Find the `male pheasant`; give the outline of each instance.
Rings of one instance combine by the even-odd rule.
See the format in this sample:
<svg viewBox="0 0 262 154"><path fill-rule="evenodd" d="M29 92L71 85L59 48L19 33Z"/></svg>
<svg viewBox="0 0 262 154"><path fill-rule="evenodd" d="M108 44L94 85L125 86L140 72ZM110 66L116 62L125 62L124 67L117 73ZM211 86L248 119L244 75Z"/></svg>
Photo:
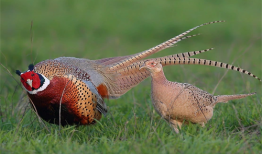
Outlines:
<svg viewBox="0 0 262 154"><path fill-rule="evenodd" d="M28 71L22 73L19 71L15 72L21 77L21 82L26 90L30 99L31 104L37 113L45 120L51 123L66 125L69 124L77 124L86 125L95 123L95 119L98 120L101 118L101 114L107 114L106 106L103 99L107 98L110 99L119 97L148 77L150 76L150 72L145 69L139 70L140 65L144 63L143 57L144 58L171 46L184 39L194 36L194 35L183 37L187 34L197 28L205 25L223 21L213 21L215 22L206 23L195 27L163 43L145 51L133 55L118 57L114 57L96 60L68 57L62 57L51 60L46 60L39 63L34 66L30 64ZM185 64L206 65L220 67L235 70L249 75L261 81L258 77L247 71L237 67L228 64L202 59L193 59L188 57L211 50L213 48L204 50L188 52L157 58L154 60L160 60L163 66L168 65ZM179 58L179 62L175 60Z"/></svg>
<svg viewBox="0 0 262 154"><path fill-rule="evenodd" d="M254 93L247 94L227 95L221 95L215 96L192 85L187 83L170 82L166 78L163 71L162 66L158 61L152 60L148 60L139 68L141 69L145 68L151 72L151 95L152 103L156 111L167 121L172 125L176 133L179 133L178 126L180 130L183 122L187 123L190 122L200 124L203 126L206 122L212 118L213 114L213 109L217 103L221 103L221 102L225 103L231 100L243 98L249 96L256 94Z"/></svg>

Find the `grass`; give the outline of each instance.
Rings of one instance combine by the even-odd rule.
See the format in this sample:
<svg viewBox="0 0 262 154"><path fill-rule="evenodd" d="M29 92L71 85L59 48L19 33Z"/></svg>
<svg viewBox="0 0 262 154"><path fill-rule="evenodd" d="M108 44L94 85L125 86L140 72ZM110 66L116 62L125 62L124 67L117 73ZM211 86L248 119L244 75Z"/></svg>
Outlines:
<svg viewBox="0 0 262 154"><path fill-rule="evenodd" d="M189 51L214 47L215 50L196 56L197 57L230 63L250 71L261 78L262 74L261 53L261 1L256 0L251 2L237 0L225 1L149 1L122 1L118 0L108 1L64 1L60 0L52 1L17 1L1 0L1 49L0 57L1 61L0 72L0 153L156 153L262 153L262 103L261 83L246 75L213 67L201 66L171 66L165 67L165 74L169 80L192 84L211 93L217 85L215 95L257 92L255 96L233 101L226 104L218 104L215 109L214 115L205 128L192 124L183 127L180 134L175 134L166 122L154 111L150 99L150 80L148 79L124 95L120 99L107 101L110 113L95 125L91 126L69 126L59 129L58 126L40 122L29 106L28 101L18 82L18 78L14 73L16 69L25 70L30 63L37 63L44 60L65 56L93 59L133 54L154 46L193 27L206 22L217 20L226 20L226 22L202 27L189 34L201 33L201 35L182 41L176 46L154 55L154 57ZM31 40L30 25L33 20L32 34L33 42ZM10 70L11 76L3 66Z"/></svg>

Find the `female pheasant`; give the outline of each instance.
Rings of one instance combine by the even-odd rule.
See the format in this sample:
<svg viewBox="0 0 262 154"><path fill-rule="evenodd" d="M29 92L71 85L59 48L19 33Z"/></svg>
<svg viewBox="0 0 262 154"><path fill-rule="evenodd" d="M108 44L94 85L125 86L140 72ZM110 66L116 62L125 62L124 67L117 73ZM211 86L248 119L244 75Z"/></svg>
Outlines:
<svg viewBox="0 0 262 154"><path fill-rule="evenodd" d="M133 55L118 57L114 57L96 60L85 59L69 57L62 57L51 60L46 60L34 65L29 65L29 69L23 73L19 71L15 72L21 77L21 82L28 94L31 103L36 112L45 120L51 123L66 125L69 124L77 124L86 125L95 123L95 119L99 120L103 114L107 114L106 106L103 99L108 98L110 99L119 97L125 93L145 79L150 76L150 72L145 69L139 70L139 68L144 62L142 59L169 47L184 39L189 38L196 35L186 36L185 35L197 28L205 25L224 21L213 21L215 22L206 23L195 27L165 42L145 51ZM211 50L211 49L182 53L153 59L161 61L163 66L167 65L188 64L214 66L238 71L249 75L261 81L258 77L247 71L237 67L224 63L202 59L189 58L189 57ZM179 58L179 62L175 60Z"/></svg>
<svg viewBox="0 0 262 154"><path fill-rule="evenodd" d="M180 133L177 127L181 128L183 122L187 123L190 122L200 124L203 126L206 122L212 118L213 114L213 109L217 103L221 102L225 103L231 100L243 98L255 94L255 93L246 94L230 95L222 95L214 96L205 91L202 90L190 84L186 83L171 82L167 80L165 76L163 71L162 66L158 61L152 60L148 60L139 68L141 69L145 68L151 72L151 97L153 105L156 111L167 121L172 125L176 133Z"/></svg>

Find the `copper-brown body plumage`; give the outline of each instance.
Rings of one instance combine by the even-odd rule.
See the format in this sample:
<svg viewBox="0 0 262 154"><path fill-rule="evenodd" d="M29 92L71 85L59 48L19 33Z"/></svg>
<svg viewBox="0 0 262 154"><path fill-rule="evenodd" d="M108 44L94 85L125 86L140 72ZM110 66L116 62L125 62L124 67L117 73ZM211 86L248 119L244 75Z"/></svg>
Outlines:
<svg viewBox="0 0 262 154"><path fill-rule="evenodd" d="M43 119L52 123L59 124L59 115L61 118L61 125L74 124L81 124L83 125L95 123L95 119L101 119L101 114L100 107L106 113L106 107L101 96L97 93L92 91L90 86L88 86L93 84L89 81L90 76L86 73L85 73L80 69L60 62L56 60L48 60L40 63L36 65L34 71L43 75L47 77L51 81L47 88L43 91L41 91L36 94L28 94L38 113ZM61 110L61 115L59 114L59 110ZM89 85L85 82L90 82Z"/></svg>

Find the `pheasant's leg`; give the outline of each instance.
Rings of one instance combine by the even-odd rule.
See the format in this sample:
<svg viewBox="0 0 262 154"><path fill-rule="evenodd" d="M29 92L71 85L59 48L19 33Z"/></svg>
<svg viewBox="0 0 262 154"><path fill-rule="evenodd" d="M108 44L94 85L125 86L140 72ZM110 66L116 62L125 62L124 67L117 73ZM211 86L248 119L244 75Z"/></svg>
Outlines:
<svg viewBox="0 0 262 154"><path fill-rule="evenodd" d="M205 127L205 123L204 122L200 122L202 123L198 123L202 126L200 127Z"/></svg>
<svg viewBox="0 0 262 154"><path fill-rule="evenodd" d="M170 119L169 122L171 124L174 129L174 131L178 134L179 134L179 130L180 128L181 130L182 122L176 120ZM178 127L177 128L177 126L178 126ZM179 126L179 129L178 128Z"/></svg>

